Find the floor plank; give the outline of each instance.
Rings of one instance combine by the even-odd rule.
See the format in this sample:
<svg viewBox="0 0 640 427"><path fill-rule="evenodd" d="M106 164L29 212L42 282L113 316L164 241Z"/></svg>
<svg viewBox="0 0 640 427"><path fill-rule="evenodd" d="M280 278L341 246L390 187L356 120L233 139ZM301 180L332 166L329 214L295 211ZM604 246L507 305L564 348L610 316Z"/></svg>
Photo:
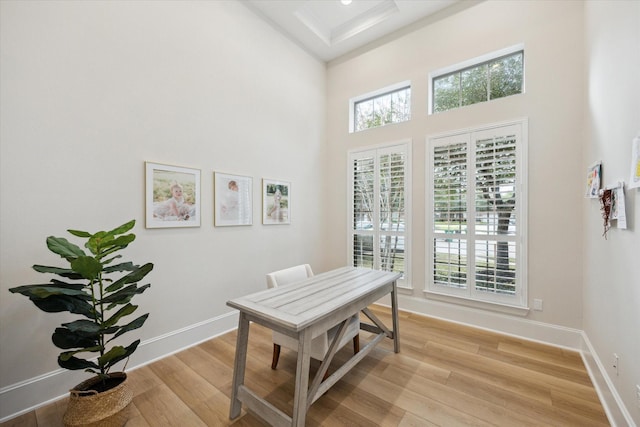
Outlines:
<svg viewBox="0 0 640 427"><path fill-rule="evenodd" d="M607 419L579 353L406 312L400 312L401 353L394 354L392 340L384 340L352 370L311 406L307 418L307 426L413 427L450 426L609 426ZM135 397L129 409L128 427L190 426L266 426L263 422L245 411L234 421L228 420L236 336L233 331L138 369L129 372L129 383ZM251 323L245 384L287 414L291 414L295 379L296 353L283 348L277 370L270 369L272 347L271 330ZM2 423L0 427L61 427L66 404L64 399ZM353 348L346 346L336 354L330 372L351 356ZM372 305L371 310L388 325L392 322L389 309ZM311 376L319 368L319 362L311 360ZM362 347L372 334L361 332Z"/></svg>

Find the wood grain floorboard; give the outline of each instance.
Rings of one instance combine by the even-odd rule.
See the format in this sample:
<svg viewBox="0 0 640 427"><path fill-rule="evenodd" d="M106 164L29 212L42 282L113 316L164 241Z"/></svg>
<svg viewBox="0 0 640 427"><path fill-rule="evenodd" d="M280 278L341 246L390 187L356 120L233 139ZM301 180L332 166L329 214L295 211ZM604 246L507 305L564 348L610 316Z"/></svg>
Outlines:
<svg viewBox="0 0 640 427"><path fill-rule="evenodd" d="M392 340L385 340L323 396L311 406L307 418L307 426L404 427L511 426L609 426L608 422L579 353L402 311L400 317L401 353L394 354ZM135 398L130 406L127 427L266 426L263 422L245 411L234 421L228 420L236 338L234 331L129 372L129 382ZM283 348L277 370L270 369L272 347L271 330L252 323L250 331L245 383L254 391L287 414L291 415L295 380L296 353ZM1 427L61 427L67 400L63 399L0 424ZM346 346L336 354L330 372L351 356L353 348ZM371 310L388 325L391 320L389 309L372 305ZM362 347L372 335L364 331L361 335ZM312 375L319 367L319 362L311 360Z"/></svg>

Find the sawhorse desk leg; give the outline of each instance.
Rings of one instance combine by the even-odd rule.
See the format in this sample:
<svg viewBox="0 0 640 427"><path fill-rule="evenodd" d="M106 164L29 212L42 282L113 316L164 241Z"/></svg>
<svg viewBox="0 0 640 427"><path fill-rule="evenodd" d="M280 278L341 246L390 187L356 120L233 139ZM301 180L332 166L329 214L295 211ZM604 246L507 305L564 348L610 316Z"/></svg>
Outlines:
<svg viewBox="0 0 640 427"><path fill-rule="evenodd" d="M230 419L235 419L240 415L242 403L238 398L238 391L240 386L244 384L244 380L247 355L249 328L249 322L244 313L240 312L237 335L236 352L235 356L233 380L231 394Z"/></svg>
<svg viewBox="0 0 640 427"><path fill-rule="evenodd" d="M392 316L393 328L394 350L395 354L400 352L399 325L398 309L397 292L397 286L394 280L391 294Z"/></svg>

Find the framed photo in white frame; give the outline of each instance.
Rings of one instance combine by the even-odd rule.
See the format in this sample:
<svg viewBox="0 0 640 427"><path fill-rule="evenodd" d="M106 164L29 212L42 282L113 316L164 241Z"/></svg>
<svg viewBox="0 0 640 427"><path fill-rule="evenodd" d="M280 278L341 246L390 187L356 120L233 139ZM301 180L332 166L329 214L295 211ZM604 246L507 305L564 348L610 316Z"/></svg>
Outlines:
<svg viewBox="0 0 640 427"><path fill-rule="evenodd" d="M200 227L200 220L201 192L200 186L201 178L200 170L196 169L146 162L145 167L145 186L146 228Z"/></svg>
<svg viewBox="0 0 640 427"><path fill-rule="evenodd" d="M267 179L263 179L263 224L267 225L282 224L291 224L291 184L290 182Z"/></svg>
<svg viewBox="0 0 640 427"><path fill-rule="evenodd" d="M233 226L252 225L253 213L253 193L252 178L247 176L236 175L214 172L214 226Z"/></svg>

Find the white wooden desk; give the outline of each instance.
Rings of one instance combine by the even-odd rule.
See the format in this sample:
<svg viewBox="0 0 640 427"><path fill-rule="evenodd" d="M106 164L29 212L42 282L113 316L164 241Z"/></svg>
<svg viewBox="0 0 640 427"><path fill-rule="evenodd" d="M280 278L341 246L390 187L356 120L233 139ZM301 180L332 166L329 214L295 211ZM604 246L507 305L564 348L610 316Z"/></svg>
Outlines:
<svg viewBox="0 0 640 427"><path fill-rule="evenodd" d="M254 413L273 426L304 426L308 408L314 402L373 349L385 336L394 340L394 351L399 353L398 318L396 282L401 274L360 268L344 267L288 285L266 290L228 301L227 305L240 311L231 399L230 418L235 420L240 414L243 403ZM293 416L289 416L248 389L244 384L245 369L250 320L298 339L298 349ZM349 318L362 311L374 324L361 322L361 329L377 334L372 340L348 361L323 381L324 376L337 349L337 345L346 329ZM338 323L342 325L332 343L309 388L310 349L312 337L331 328ZM393 330L389 330L367 307L385 295L391 293Z"/></svg>

